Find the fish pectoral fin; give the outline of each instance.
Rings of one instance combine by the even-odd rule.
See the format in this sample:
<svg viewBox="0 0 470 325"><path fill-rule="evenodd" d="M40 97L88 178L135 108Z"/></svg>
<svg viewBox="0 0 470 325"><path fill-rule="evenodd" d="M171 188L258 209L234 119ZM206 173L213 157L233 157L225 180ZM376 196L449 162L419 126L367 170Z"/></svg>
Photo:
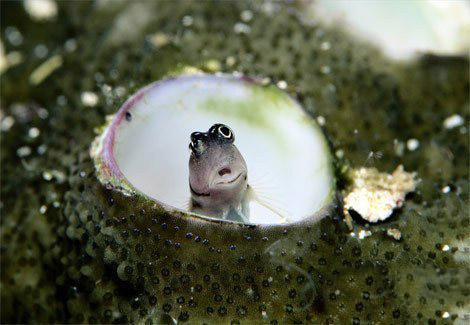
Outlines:
<svg viewBox="0 0 470 325"><path fill-rule="evenodd" d="M282 214L272 207L266 202L263 200L251 189L250 194L251 200L253 200L257 202L262 206L275 214L280 218L282 222L288 222L288 217Z"/></svg>

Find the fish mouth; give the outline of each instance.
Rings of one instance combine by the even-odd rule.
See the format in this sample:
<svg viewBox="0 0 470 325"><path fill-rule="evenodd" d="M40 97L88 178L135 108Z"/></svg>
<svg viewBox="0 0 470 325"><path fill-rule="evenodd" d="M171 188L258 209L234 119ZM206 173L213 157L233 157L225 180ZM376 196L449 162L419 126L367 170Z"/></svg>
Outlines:
<svg viewBox="0 0 470 325"><path fill-rule="evenodd" d="M242 172L240 173L239 173L236 177L229 181L221 181L216 183L216 185L218 185L231 184L235 182L240 178L241 178L243 174L244 174L246 173Z"/></svg>

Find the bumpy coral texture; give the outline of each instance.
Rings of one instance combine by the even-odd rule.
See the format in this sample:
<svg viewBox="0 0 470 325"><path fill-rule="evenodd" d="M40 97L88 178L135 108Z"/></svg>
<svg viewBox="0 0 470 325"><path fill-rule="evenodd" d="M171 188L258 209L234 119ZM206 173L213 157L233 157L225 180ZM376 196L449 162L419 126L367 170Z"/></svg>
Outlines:
<svg viewBox="0 0 470 325"><path fill-rule="evenodd" d="M470 299L468 189L468 128L445 129L441 121L455 113L468 120L468 60L427 56L406 64L388 62L375 50L340 31L328 29L302 20L293 9L274 4L170 2L59 2L60 14L55 22L32 23L18 2L2 2L2 34L15 25L25 38L19 46L4 40L5 52L20 51L26 55L25 61L2 75L2 114L16 119L11 129L2 131L1 164L1 322L119 323L130 322L152 323L181 322L247 323L394 324L449 324L458 317L464 317ZM102 187L97 180L87 151L97 129L133 91L186 65L210 71L239 72L287 82L287 90L299 99L311 116L322 116L326 122L323 126L334 152L343 151L343 162L357 167L365 164L390 173L400 163L423 179L404 207L385 222L369 226L372 235L361 240L351 235L338 210L314 226L280 229L268 233L258 227L197 227L157 209L136 198L126 197ZM27 82L29 75L44 59L29 55L38 44L46 45L50 55L57 54L63 58L63 65L36 87ZM98 95L98 105L88 108L80 98L83 91L92 91ZM396 147L411 138L420 140L417 150L400 152ZM390 226L401 230L402 238L398 241L385 234ZM29 146L30 155L17 154L19 147ZM37 138L27 134L31 127L40 129ZM366 228L356 219L355 230Z"/></svg>

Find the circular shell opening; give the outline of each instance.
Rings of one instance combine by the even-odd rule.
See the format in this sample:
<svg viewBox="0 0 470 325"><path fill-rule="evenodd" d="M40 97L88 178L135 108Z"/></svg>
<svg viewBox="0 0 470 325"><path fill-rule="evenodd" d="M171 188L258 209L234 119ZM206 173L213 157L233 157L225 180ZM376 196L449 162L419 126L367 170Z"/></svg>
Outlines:
<svg viewBox="0 0 470 325"><path fill-rule="evenodd" d="M331 158L325 138L315 121L307 115L296 101L284 92L272 85L264 86L251 79L229 75L193 75L178 77L153 83L139 91L124 104L98 139L92 149L100 180L126 191L142 194L170 208L189 210L190 196L188 162L190 155L188 148L191 133L197 131L205 132L215 123L223 123L231 128L235 136L235 144L246 162L248 173L248 184L255 194L249 201L249 223L260 224L274 224L295 222L310 217L332 201L334 186Z"/></svg>

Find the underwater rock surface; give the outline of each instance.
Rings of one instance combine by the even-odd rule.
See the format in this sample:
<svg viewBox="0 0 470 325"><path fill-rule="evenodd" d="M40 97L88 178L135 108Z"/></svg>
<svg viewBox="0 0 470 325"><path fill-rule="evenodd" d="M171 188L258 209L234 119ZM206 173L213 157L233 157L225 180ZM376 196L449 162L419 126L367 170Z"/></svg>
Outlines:
<svg viewBox="0 0 470 325"><path fill-rule="evenodd" d="M469 161L468 124L469 115L468 64L467 58L423 56L418 61L399 64L386 61L377 50L354 40L341 31L327 29L301 18L294 9L273 3L225 3L221 5L187 2L102 2L58 2L60 12L54 21L33 22L18 2L1 2L2 40L6 55L17 52L24 60L2 72L1 121L1 322L56 323L158 323L171 322L241 323L400 324L447 324L464 321L469 309L470 281L468 194ZM163 211L156 211L142 202L105 189L98 181L88 151L97 129L129 96L144 85L180 71L189 65L210 72L235 72L266 77L298 99L306 109L321 124L338 159L338 187L342 187L340 166L372 166L389 173L400 163L408 170L417 172L422 181L402 209L382 223L367 226L355 220L355 234L360 228L372 231L369 237L352 236L340 211L333 210L315 226L282 229L267 236L262 227L237 226L229 231L222 225L210 234L206 228L187 227ZM462 126L447 128L443 120L456 114L465 120ZM400 229L401 235L399 242L385 234L389 227Z"/></svg>

